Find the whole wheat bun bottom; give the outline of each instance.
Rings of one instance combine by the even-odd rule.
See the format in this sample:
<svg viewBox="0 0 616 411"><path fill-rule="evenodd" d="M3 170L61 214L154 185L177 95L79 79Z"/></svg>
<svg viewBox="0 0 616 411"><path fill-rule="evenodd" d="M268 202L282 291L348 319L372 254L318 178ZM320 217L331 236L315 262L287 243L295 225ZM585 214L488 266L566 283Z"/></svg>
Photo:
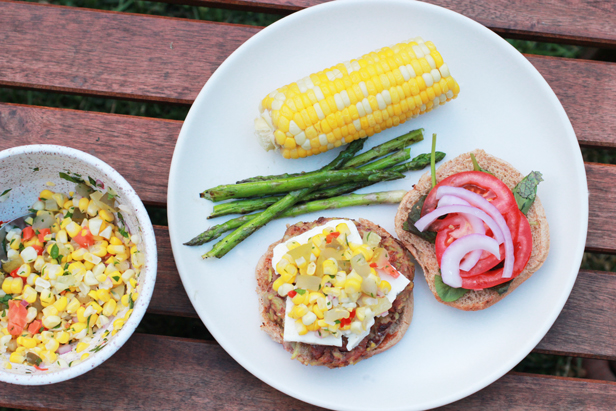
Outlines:
<svg viewBox="0 0 616 411"><path fill-rule="evenodd" d="M549 226L540 200L538 196L527 214L532 234L533 248L530 258L526 267L511 283L507 291L500 296L496 290L485 289L477 291L471 290L459 299L453 302L443 302L437 294L435 286L435 276L439 273L434 244L424 240L404 230L403 225L413 205L423 196L428 194L432 187L430 173L425 173L414 187L405 196L400 204L395 219L395 229L399 238L415 258L424 271L424 275L430 289L437 300L445 304L462 310L471 311L482 310L503 299L538 270L545 261L549 251ZM474 150L474 154L480 167L489 171L506 184L512 190L524 176L511 165L504 161L486 153L482 150ZM460 172L473 170L473 164L469 153L465 153L441 165L436 171L436 180L439 182L449 176Z"/></svg>
<svg viewBox="0 0 616 411"><path fill-rule="evenodd" d="M272 316L271 303L267 300L273 294L272 285L273 281L279 276L272 267L273 250L275 246L314 227L324 224L334 218L320 218L313 222L306 223L302 222L289 226L282 239L270 245L267 251L261 258L256 268L257 290L259 297L259 308L263 321L261 327L275 342L282 344L285 349L293 354L292 358L296 359L306 365L323 365L331 368L335 368L353 364L382 352L394 346L403 336L411 323L413 312L413 293L414 266L408 253L402 244L381 227L367 220L361 219L357 221L346 219L355 222L361 235L365 231L373 231L383 238L382 243L391 256L394 251L397 255L395 267L412 282L398 296L394 302L394 309L398 308L395 313L395 320L387 329L381 341L373 347L366 344L372 334L367 337L355 348L347 352L341 349L343 358L338 354L332 362L328 359L332 351L336 351L337 347L323 346L315 346L308 344L283 341L283 333L284 305L276 317ZM317 356L323 351L328 355Z"/></svg>

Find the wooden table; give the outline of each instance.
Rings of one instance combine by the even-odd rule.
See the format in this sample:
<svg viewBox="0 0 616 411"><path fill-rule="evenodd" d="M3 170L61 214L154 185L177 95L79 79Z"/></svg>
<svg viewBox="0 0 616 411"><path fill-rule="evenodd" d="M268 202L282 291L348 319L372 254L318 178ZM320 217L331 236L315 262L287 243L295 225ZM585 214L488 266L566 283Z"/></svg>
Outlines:
<svg viewBox="0 0 616 411"><path fill-rule="evenodd" d="M255 27L0 0L0 86L153 102L191 104L203 84L226 57L261 28ZM92 372L63 384L41 387L3 386L0 390L0 406L36 409L311 409L315 408L285 395L256 379L230 358L216 342L136 333L116 355ZM26 144L43 143L67 145L98 156L124 175L147 205L166 206L167 179L173 150L182 122L149 118L0 103L0 149ZM504 36L616 49L616 3L575 0L554 0L546 4L500 0L430 0L478 21ZM570 118L581 146L616 148L616 64L572 59L527 56L555 91ZM556 324L533 351L602 359L616 359L616 275L607 272L581 271L568 301ZM510 372L489 387L445 409L616 409L616 383ZM586 251L616 254L616 202L616 166L586 163L590 200L590 216ZM169 316L197 317L180 281L171 252L167 227L155 226L160 261L156 288L148 312ZM286 14L324 1L316 0L167 0L172 3L232 8Z"/></svg>

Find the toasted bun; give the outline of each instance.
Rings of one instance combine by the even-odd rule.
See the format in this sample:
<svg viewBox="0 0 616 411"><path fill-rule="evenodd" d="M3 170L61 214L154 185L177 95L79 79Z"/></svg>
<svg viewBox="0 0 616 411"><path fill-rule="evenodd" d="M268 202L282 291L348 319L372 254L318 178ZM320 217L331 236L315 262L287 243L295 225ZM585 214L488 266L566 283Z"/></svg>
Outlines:
<svg viewBox="0 0 616 411"><path fill-rule="evenodd" d="M472 290L459 299L453 302L443 302L437 294L435 286L435 277L439 272L434 245L403 229L403 225L413 205L423 196L428 194L432 187L430 174L426 173L420 179L413 189L407 193L400 204L395 219L395 228L399 238L415 258L424 271L424 275L430 289L437 300L447 305L463 310L469 311L482 310L498 302L514 290L540 268L546 259L549 251L549 229L544 210L538 196L527 214L532 233L533 249L528 263L524 270L512 281L507 292L500 295L494 290L487 289L478 291ZM508 163L484 152L476 149L473 153L481 167L491 172L512 190L525 176ZM436 180L439 182L449 176L460 172L473 170L473 164L469 153L465 153L445 163L436 170Z"/></svg>
<svg viewBox="0 0 616 411"><path fill-rule="evenodd" d="M377 335L370 334L356 347L351 352L342 347L325 346L283 341L285 306L285 300L273 291L272 284L279 276L272 266L273 250L275 246L317 226L323 225L333 218L320 218L314 222L306 223L301 222L288 227L283 239L270 245L267 251L261 258L256 268L257 290L259 297L259 307L263 321L261 328L276 342L282 344L285 349L293 354L292 358L296 359L306 365L322 365L332 368L342 367L371 357L392 347L401 339L411 323L413 311L413 292L414 266L407 251L400 242L379 226L367 220L361 219L357 221L352 220L356 225L360 234L369 231L376 232L382 239L381 244L388 252L393 265L406 277L411 281L404 291L398 295L388 317L378 317L373 329L380 324L389 324L385 331Z"/></svg>

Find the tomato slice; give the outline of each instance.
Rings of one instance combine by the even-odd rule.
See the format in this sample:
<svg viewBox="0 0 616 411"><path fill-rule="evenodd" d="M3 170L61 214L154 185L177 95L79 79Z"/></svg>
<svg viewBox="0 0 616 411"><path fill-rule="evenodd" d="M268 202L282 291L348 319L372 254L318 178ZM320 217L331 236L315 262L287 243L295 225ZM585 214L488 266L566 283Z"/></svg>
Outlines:
<svg viewBox="0 0 616 411"><path fill-rule="evenodd" d="M438 203L436 199L436 189L440 186L448 186L461 187L480 194L489 201L501 212L511 232L514 248L514 254L515 260L512 278L502 278L503 269L501 264L505 256L504 243L500 247L501 259L494 257L491 253L484 252L476 265L470 271L459 271L462 278L462 288L478 290L495 286L509 281L521 273L529 260L532 250L532 233L526 216L519 210L513 194L507 186L497 178L485 172L470 171L455 174L441 181L427 196L422 209L422 216L434 210ZM442 219L435 221L429 228L437 233L435 244L437 261L440 266L443 253L452 242L465 235L472 233L472 229L465 217L457 214L451 214ZM486 225L486 235L494 237L491 231Z"/></svg>
<svg viewBox="0 0 616 411"><path fill-rule="evenodd" d="M493 204L503 215L513 210L518 210L516 201L512 192L503 182L493 175L479 171L469 171L455 174L446 178L436 185L427 196L422 209L421 216L423 216L436 208L438 202L436 198L436 192L439 186L463 187L481 195Z"/></svg>
<svg viewBox="0 0 616 411"><path fill-rule="evenodd" d="M489 288L507 282L516 277L524 270L530 258L532 251L532 234L529 222L524 214L520 210L516 210L504 216L511 231L513 241L515 262L514 263L512 278L502 278L503 268L499 267L476 276L466 278L462 275L462 287L468 289L480 289Z"/></svg>

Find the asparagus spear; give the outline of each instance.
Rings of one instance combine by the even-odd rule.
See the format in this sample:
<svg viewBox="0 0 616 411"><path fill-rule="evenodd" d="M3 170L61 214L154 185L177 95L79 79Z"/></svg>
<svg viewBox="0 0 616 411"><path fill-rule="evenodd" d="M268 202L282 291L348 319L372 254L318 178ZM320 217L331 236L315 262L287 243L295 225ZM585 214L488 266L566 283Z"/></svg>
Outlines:
<svg viewBox="0 0 616 411"><path fill-rule="evenodd" d="M423 129L417 129L372 148L349 161L342 168L350 168L357 167L375 159L395 151L406 147L412 144L423 140ZM262 181L293 177L315 173L316 171L312 171L314 172L273 175L267 176L258 176L238 181L237 184L257 181ZM355 140L352 144L357 141L365 141L365 139Z"/></svg>
<svg viewBox="0 0 616 411"><path fill-rule="evenodd" d="M230 214L244 214L263 209L277 201L281 197L265 197L263 198L239 200L215 205L212 213L207 219ZM368 182L366 183L348 183L333 187L323 188L308 195L304 200L307 201L331 197L349 193L375 183ZM422 154L417 156L411 161L391 168L392 171L400 172L404 172L423 169L430 164L430 154ZM376 161L363 166L361 169L377 169L376 167L381 166L386 167L394 165L394 160L390 163L383 161L386 159L390 159L396 156L403 157L399 152L380 160ZM436 162L444 159L445 153L440 152L436 152ZM381 181L389 181L387 178Z"/></svg>
<svg viewBox="0 0 616 411"><path fill-rule="evenodd" d="M275 218L291 217L307 213L352 206L379 204L398 204L406 193L404 190L395 190L393 191L379 192L364 194L354 194L328 198L328 199L309 202L299 205L293 207L279 215ZM184 244L192 246L200 245L220 237L224 232L232 230L241 226L254 218L260 213L238 217L218 225L211 227L206 231Z"/></svg>
<svg viewBox="0 0 616 411"><path fill-rule="evenodd" d="M343 168L347 168L358 167L378 158L390 153L404 148L412 144L423 140L423 129L417 129L381 144L355 157L345 164Z"/></svg>
<svg viewBox="0 0 616 411"><path fill-rule="evenodd" d="M218 186L204 191L200 196L215 202L233 198L252 197L270 194L285 193L308 188L314 189L321 186L334 185L344 182L373 181L379 181L383 178L392 177L404 178L404 175L400 173L391 173L387 171L379 170L343 170L337 171L325 170L314 174L289 178L240 184L224 185Z"/></svg>

